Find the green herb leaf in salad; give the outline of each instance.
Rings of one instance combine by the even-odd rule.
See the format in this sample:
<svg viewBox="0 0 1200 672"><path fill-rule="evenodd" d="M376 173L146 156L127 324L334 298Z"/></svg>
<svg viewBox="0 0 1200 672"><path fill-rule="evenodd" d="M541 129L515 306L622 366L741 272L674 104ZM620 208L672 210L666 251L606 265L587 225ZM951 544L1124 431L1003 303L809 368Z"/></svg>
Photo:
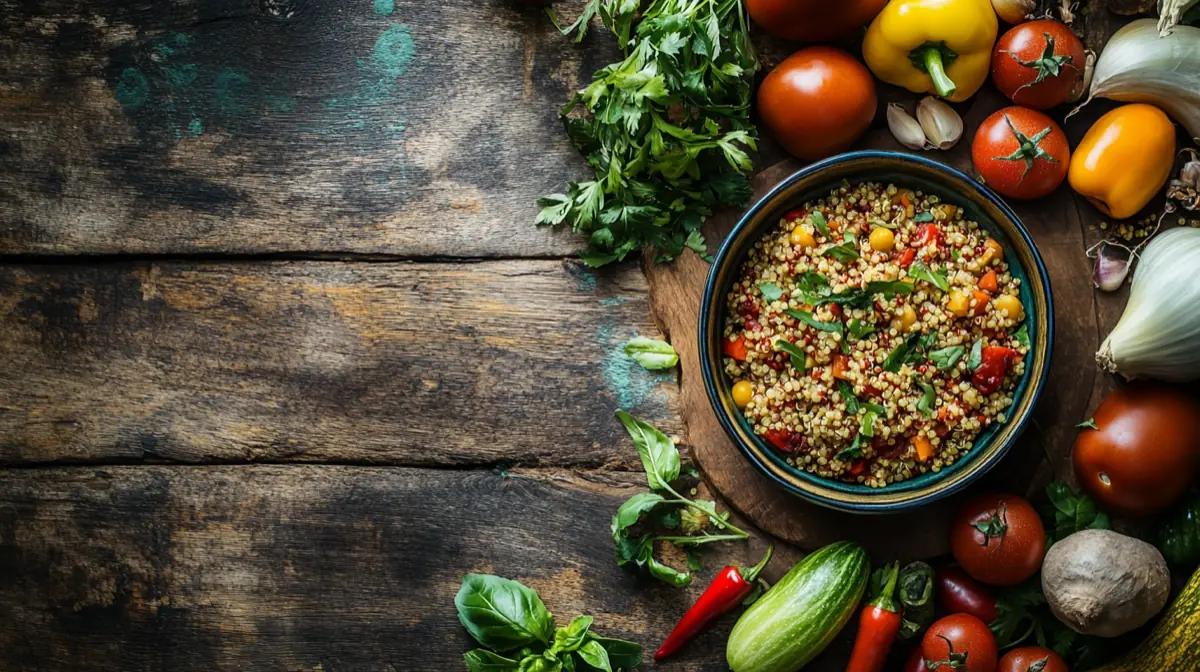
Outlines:
<svg viewBox="0 0 1200 672"><path fill-rule="evenodd" d="M922 397L918 400L917 409L923 413L926 417L932 417L935 411L936 393L935 388L929 383L925 381L917 381L918 386L922 389L923 393Z"/></svg>
<svg viewBox="0 0 1200 672"><path fill-rule="evenodd" d="M970 351L967 362L968 370L973 371L977 370L982 364L982 350L984 346L984 340L981 338L974 343Z"/></svg>
<svg viewBox="0 0 1200 672"><path fill-rule="evenodd" d="M820 210L814 210L809 213L809 219L817 230L821 233L823 237L827 239L831 236L826 217L824 215Z"/></svg>
<svg viewBox="0 0 1200 672"><path fill-rule="evenodd" d="M916 213L912 220L913 221L919 223L926 223L934 221L934 215L930 212L926 211L924 212Z"/></svg>
<svg viewBox="0 0 1200 672"><path fill-rule="evenodd" d="M834 259L843 263L848 263L856 260L860 258L857 241L852 235L847 235L841 243L827 246L820 254Z"/></svg>
<svg viewBox="0 0 1200 672"><path fill-rule="evenodd" d="M775 301L783 296L783 291L777 284L769 282L759 283L759 288L764 298L768 301Z"/></svg>
<svg viewBox="0 0 1200 672"><path fill-rule="evenodd" d="M909 277L930 283L945 293L950 289L949 282L945 273L939 270L933 270L928 267L921 261L916 261L908 270Z"/></svg>
<svg viewBox="0 0 1200 672"><path fill-rule="evenodd" d="M842 323L838 322L827 322L816 320L813 316L811 312L792 309L787 309L784 313L817 330L833 333L842 333L843 329Z"/></svg>
<svg viewBox="0 0 1200 672"><path fill-rule="evenodd" d="M806 355L804 351L794 344L782 339L777 339L774 343L775 349L787 353L793 367L797 372L801 373L806 370Z"/></svg>
<svg viewBox="0 0 1200 672"><path fill-rule="evenodd" d="M966 348L961 345L957 345L944 348L930 352L928 356L930 361L935 365L938 370L944 371L953 369L966 353Z"/></svg>

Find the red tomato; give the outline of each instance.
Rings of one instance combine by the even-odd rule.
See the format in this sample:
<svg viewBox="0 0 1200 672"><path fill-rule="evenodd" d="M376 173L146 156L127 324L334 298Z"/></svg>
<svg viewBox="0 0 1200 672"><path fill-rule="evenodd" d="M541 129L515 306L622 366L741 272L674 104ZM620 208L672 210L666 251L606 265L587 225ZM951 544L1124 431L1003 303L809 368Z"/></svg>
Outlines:
<svg viewBox="0 0 1200 672"><path fill-rule="evenodd" d="M1021 107L1011 106L996 112L983 121L976 134L972 146L972 157L976 170L987 185L1006 196L1019 199L1037 198L1053 192L1062 182L1066 175L1070 157L1068 142L1062 130L1051 118L1040 112Z"/></svg>
<svg viewBox="0 0 1200 672"><path fill-rule="evenodd" d="M753 19L769 33L786 39L813 42L832 41L844 36L873 19L887 3L887 0L840 0L834 3L827 0L747 0L748 11Z"/></svg>
<svg viewBox="0 0 1200 672"><path fill-rule="evenodd" d="M938 227L933 224L923 223L918 225L914 233L913 241L916 246L921 247L931 244L940 245L941 237L941 233Z"/></svg>
<svg viewBox="0 0 1200 672"><path fill-rule="evenodd" d="M1003 586L1016 585L1033 575L1040 568L1045 551L1045 530L1035 509L1024 499L1010 494L985 494L968 501L960 510L951 526L951 548L956 561L972 577L984 583Z"/></svg>
<svg viewBox="0 0 1200 672"><path fill-rule="evenodd" d="M744 334L739 334L735 340L731 341L727 339L723 339L723 354L732 358L738 361L744 361L747 356L747 348Z"/></svg>
<svg viewBox="0 0 1200 672"><path fill-rule="evenodd" d="M875 116L877 104L876 88L873 77L863 64L844 51L830 47L810 47L796 52L773 69L762 82L757 95L758 109L765 125L787 151L804 160L816 160L844 151L868 128Z"/></svg>
<svg viewBox="0 0 1200 672"><path fill-rule="evenodd" d="M933 623L926 632L921 643L921 653L930 669L953 669L959 672L995 672L997 663L997 646L994 636L985 623L976 617L968 614L952 614Z"/></svg>
<svg viewBox="0 0 1200 672"><path fill-rule="evenodd" d="M992 77L998 89L1016 104L1037 109L1047 109L1064 103L1082 78L1086 57L1083 43L1065 23L1051 19L1043 19L1020 24L1006 32L997 43L992 58Z"/></svg>
<svg viewBox="0 0 1200 672"><path fill-rule="evenodd" d="M1087 493L1106 511L1124 516L1146 516L1161 510L1182 495L1193 480L1200 457L1200 406L1194 398L1177 388L1161 384L1142 384L1118 387L1101 403L1092 420L1099 429L1081 428L1074 445L1073 458L1076 475Z"/></svg>
<svg viewBox="0 0 1200 672"><path fill-rule="evenodd" d="M929 672L928 667L922 653L920 643L911 652L904 665L903 672Z"/></svg>
<svg viewBox="0 0 1200 672"><path fill-rule="evenodd" d="M987 346L981 350L981 364L972 375L972 383L982 394L991 394L999 389L1012 366L1020 357L1020 353L1013 349L997 346ZM987 294L976 293L976 314L980 313L982 308L986 306L988 299Z"/></svg>
<svg viewBox="0 0 1200 672"><path fill-rule="evenodd" d="M1066 662L1055 652L1042 647L1033 646L1014 649L1005 654L999 661L996 672L1070 672Z"/></svg>

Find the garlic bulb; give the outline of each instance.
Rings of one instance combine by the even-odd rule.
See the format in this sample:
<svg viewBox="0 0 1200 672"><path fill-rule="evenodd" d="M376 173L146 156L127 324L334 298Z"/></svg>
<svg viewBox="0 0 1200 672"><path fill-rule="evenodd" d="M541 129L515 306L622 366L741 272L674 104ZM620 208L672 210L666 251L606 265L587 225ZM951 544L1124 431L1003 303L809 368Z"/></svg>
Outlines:
<svg viewBox="0 0 1200 672"><path fill-rule="evenodd" d="M1197 4L1198 0L1158 0L1158 8L1159 18L1157 26L1162 36L1170 34L1176 25L1180 22L1184 15L1191 7Z"/></svg>
<svg viewBox="0 0 1200 672"><path fill-rule="evenodd" d="M890 131L900 144L911 149L921 150L927 148L927 142L925 134L917 120L909 114L903 106L897 103L889 103L887 110L887 120Z"/></svg>
<svg viewBox="0 0 1200 672"><path fill-rule="evenodd" d="M1102 344L1096 358L1103 368L1119 373L1128 379L1151 378L1173 382L1184 382L1200 379L1200 287L1200 229L1181 227L1158 234L1145 248L1135 271L1128 303L1119 322Z"/></svg>
<svg viewBox="0 0 1200 672"><path fill-rule="evenodd" d="M1154 19L1141 19L1129 23L1114 34L1101 53L1096 63L1086 104L1094 98L1106 98L1126 102L1143 102L1159 106L1184 127L1193 138L1200 138L1200 28L1176 25L1168 35L1161 37Z"/></svg>
<svg viewBox="0 0 1200 672"><path fill-rule="evenodd" d="M926 137L932 146L944 150L952 148L961 138L963 131L963 120L949 105L940 99L928 95L917 106L917 118Z"/></svg>

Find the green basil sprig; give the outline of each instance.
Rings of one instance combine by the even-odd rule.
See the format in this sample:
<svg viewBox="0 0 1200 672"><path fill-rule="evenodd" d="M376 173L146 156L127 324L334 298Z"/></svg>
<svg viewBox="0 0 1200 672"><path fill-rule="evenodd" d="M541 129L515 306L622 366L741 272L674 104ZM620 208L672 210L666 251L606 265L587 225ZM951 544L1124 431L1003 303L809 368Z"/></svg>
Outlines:
<svg viewBox="0 0 1200 672"><path fill-rule="evenodd" d="M672 368L678 364L679 358L672 346L664 341L639 336L632 339L625 344L624 351L626 355L648 370L662 370Z"/></svg>

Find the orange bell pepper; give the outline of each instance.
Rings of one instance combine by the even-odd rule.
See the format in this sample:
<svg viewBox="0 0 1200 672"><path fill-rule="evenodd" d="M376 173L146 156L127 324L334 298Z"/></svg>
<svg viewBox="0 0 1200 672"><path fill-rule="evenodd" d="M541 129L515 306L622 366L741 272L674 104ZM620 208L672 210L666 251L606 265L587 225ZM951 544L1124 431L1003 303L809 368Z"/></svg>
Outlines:
<svg viewBox="0 0 1200 672"><path fill-rule="evenodd" d="M1074 190L1085 197L1100 211L1115 219L1129 218L1142 209L1166 183L1174 163L1176 142L1175 128L1167 115L1156 107L1146 104L1136 103L1119 107L1101 116L1087 132L1071 157L1067 179Z"/></svg>

